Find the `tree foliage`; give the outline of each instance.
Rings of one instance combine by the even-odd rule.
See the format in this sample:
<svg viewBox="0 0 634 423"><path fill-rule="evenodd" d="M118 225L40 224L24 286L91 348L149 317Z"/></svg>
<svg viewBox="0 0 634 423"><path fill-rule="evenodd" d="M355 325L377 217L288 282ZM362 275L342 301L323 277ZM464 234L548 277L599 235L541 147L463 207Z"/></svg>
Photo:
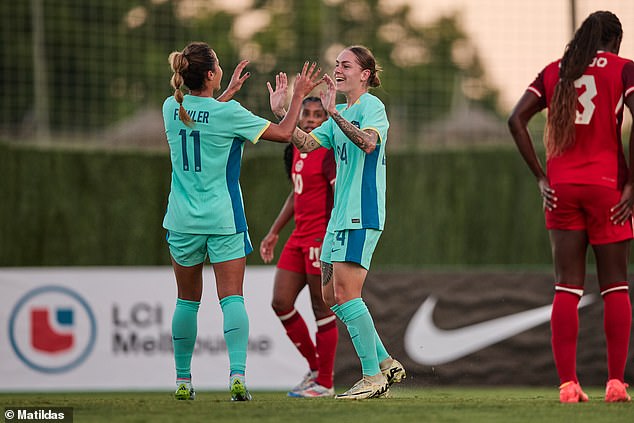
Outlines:
<svg viewBox="0 0 634 423"><path fill-rule="evenodd" d="M464 91L470 100L494 111L497 98L497 92L486 84L483 70L475 49L462 28L459 16L445 16L428 25L415 24L410 18L410 6L386 8L380 0L331 0L313 1L291 0L253 0L240 12L223 3L192 0L121 0L114 2L95 0L66 0L62 1L41 1L44 8L44 46L52 130L59 132L101 129L132 116L138 109L159 106L170 93L167 54L194 40L206 40L219 55L227 84L234 65L242 58L249 59L252 76L238 96L238 100L256 113L270 117L265 82L274 80L275 73L281 71L291 74L297 71L305 60L318 61L325 71L331 73L336 55L346 45L362 44L370 48L383 68L382 87L374 91L387 105L393 129L402 136L415 133L425 124L447 113L457 90ZM2 2L3 29L1 33L3 60L0 65L4 77L1 83L6 96L0 104L3 113L0 128L20 128L32 113L33 98L38 95L33 79L33 67L39 65L33 58L33 20L30 2ZM466 81L471 89L463 90Z"/></svg>

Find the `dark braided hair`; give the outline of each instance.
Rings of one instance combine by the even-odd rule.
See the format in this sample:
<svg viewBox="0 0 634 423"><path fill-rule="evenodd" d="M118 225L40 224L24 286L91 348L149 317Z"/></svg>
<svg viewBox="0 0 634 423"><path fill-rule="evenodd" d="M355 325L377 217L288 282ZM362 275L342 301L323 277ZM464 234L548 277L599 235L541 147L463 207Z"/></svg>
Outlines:
<svg viewBox="0 0 634 423"><path fill-rule="evenodd" d="M557 156L573 145L575 141L575 127L577 100L577 93L573 82L581 77L589 64L591 63L600 47L605 46L613 40L622 37L622 26L617 16L607 11L598 11L589 15L575 33L573 38L566 47L560 63L559 80L556 86L550 103L545 141L548 156Z"/></svg>

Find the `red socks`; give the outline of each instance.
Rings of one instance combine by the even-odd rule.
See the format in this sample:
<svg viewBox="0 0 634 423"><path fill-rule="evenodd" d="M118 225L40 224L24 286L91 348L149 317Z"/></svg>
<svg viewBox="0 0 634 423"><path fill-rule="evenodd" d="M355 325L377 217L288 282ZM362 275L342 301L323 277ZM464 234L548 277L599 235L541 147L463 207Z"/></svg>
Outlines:
<svg viewBox="0 0 634 423"><path fill-rule="evenodd" d="M316 346L319 362L319 370L316 382L320 385L330 389L333 385L334 363L336 350L338 339L338 330L336 321L336 317L334 314L323 319L317 320Z"/></svg>
<svg viewBox="0 0 634 423"><path fill-rule="evenodd" d="M327 388L331 388L333 385L334 361L338 339L338 330L336 322L336 316L333 314L317 321L316 347L312 340L305 321L295 308L285 313L277 314L286 330L288 336L308 363L311 371L318 370L317 383Z"/></svg>
<svg viewBox="0 0 634 423"><path fill-rule="evenodd" d="M579 325L578 312L578 304L580 299L583 294L583 288L576 286L561 284L556 284L551 317L551 329L552 335L551 340L554 358L561 384L570 381L578 382L576 372L576 350Z"/></svg>
<svg viewBox="0 0 634 423"><path fill-rule="evenodd" d="M556 283L551 317L552 345L555 362L561 383L571 381L578 382L576 372L576 352L579 323L577 307L584 290L581 287ZM608 368L608 380L615 379L623 382L628 352L632 322L632 311L627 282L618 282L601 288L601 293L604 303L604 328L607 346Z"/></svg>
<svg viewBox="0 0 634 423"><path fill-rule="evenodd" d="M287 335L300 352L300 353L308 362L311 371L318 370L318 360L315 346L312 340L305 321L294 307L293 309L287 312L277 314L287 332Z"/></svg>
<svg viewBox="0 0 634 423"><path fill-rule="evenodd" d="M624 383L624 373L627 359L632 321L632 311L627 282L620 282L606 286L601 289L601 293L604 303L604 328L607 346L608 368L608 380L617 379Z"/></svg>

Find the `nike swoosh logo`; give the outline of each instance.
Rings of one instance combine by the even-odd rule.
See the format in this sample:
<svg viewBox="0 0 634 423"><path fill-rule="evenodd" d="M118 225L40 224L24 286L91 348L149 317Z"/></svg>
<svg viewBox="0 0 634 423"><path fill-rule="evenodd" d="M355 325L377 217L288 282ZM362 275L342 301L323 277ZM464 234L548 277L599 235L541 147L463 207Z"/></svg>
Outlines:
<svg viewBox="0 0 634 423"><path fill-rule="evenodd" d="M438 299L433 296L429 296L412 318L406 330L404 340L404 346L409 357L421 364L428 365L438 365L451 362L549 321L551 314L552 304L479 323L451 330L444 330L437 327L433 321L433 312ZM585 307L595 301L595 295L586 295L580 300L579 308Z"/></svg>

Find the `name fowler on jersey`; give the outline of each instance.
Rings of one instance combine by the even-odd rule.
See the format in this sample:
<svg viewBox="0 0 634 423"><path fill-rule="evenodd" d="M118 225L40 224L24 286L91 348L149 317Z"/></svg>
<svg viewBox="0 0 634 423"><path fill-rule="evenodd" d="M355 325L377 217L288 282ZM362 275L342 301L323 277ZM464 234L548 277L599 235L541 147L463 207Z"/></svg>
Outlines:
<svg viewBox="0 0 634 423"><path fill-rule="evenodd" d="M188 110L187 112L191 118L193 122L205 123L209 123L209 111ZM179 115L178 113L179 109L174 109L174 113L173 118L175 120L180 120Z"/></svg>

